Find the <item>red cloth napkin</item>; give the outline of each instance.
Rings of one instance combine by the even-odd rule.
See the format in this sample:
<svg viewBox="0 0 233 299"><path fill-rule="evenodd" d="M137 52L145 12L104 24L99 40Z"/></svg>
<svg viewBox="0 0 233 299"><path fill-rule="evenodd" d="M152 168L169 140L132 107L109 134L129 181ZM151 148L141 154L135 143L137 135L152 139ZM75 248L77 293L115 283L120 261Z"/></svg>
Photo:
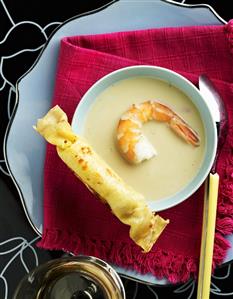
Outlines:
<svg viewBox="0 0 233 299"><path fill-rule="evenodd" d="M229 131L217 165L217 169L220 176L220 186L214 254L214 266L222 262L229 245L223 236L233 232L233 134L233 100L232 35L233 30L230 24L222 26L213 26L153 29L146 30L97 35L66 37L61 42L57 72L53 105L58 104L67 114L70 121L77 105L83 95L93 83L110 72L120 68L137 64L145 64L165 67L179 72L196 84L199 75L204 72L214 81L225 102L229 116ZM166 277L172 282L184 281L197 274L199 256L201 232L203 199L203 187L199 190L189 199L177 206L160 213L164 218L170 218L170 223L149 254L142 254L140 248L131 241L128 234L129 228L124 225L78 180L58 157L53 146L48 145L44 171L44 223L42 239L38 246L48 249L60 249L77 254L93 255L123 267L132 268L142 273L151 273L158 277Z"/></svg>

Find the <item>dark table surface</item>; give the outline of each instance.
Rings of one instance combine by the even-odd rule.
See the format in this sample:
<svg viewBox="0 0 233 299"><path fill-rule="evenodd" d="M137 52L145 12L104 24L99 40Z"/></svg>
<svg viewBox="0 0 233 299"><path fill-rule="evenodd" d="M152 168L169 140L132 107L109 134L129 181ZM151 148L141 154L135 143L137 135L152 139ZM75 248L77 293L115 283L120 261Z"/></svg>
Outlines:
<svg viewBox="0 0 233 299"><path fill-rule="evenodd" d="M46 30L47 36L61 23L71 17L76 15L99 7L109 2L105 0L85 1L81 0L71 1L58 1L51 3L47 1L34 1L24 0L20 1L10 0L0 0L0 146L0 249L0 299L5 299L12 298L13 293L17 285L23 276L36 266L44 262L61 256L62 252L53 252L42 250L36 247L38 237L27 222L19 197L18 193L9 175L4 161L3 148L4 135L15 103L15 86L16 82L30 67L34 62L39 54L40 50L32 52L27 51L23 51L23 49L38 47L39 41L42 45L44 42L38 32L34 32L28 27L23 30L14 25L24 21L30 21L38 24L43 28L48 24L54 23ZM186 299L196 298L196 285L194 281L190 281L185 284L173 286L160 287L143 285L123 278L127 299L149 298L188 298ZM211 298L233 297L233 270L230 263L216 270L212 277ZM221 17L227 21L233 17L233 12L229 5L231 1L215 0L189 0L176 2L188 4L196 4L203 3L210 4L217 12ZM3 57L12 55L12 59L3 65ZM22 51L19 59L13 54Z"/></svg>

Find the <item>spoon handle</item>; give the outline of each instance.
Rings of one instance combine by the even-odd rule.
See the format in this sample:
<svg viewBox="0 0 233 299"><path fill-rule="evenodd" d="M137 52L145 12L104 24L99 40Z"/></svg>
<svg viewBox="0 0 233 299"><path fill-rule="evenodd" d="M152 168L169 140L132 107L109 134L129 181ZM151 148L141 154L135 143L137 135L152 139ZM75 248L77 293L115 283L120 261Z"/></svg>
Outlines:
<svg viewBox="0 0 233 299"><path fill-rule="evenodd" d="M227 131L228 122L226 118L219 123L216 124L217 127L218 139L217 149L214 161L211 169L211 173L215 173L216 172L217 162L225 141L228 129Z"/></svg>

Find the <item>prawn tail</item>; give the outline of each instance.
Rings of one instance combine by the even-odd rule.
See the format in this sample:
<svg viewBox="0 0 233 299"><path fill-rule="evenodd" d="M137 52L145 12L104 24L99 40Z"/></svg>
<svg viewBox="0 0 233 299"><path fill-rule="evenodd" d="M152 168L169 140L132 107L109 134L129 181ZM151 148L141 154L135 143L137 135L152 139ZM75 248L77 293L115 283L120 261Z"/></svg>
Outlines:
<svg viewBox="0 0 233 299"><path fill-rule="evenodd" d="M194 146L199 146L200 144L200 139L198 133L193 130L184 120L179 117L173 117L170 122L170 126L174 132L182 138L188 143L193 145Z"/></svg>

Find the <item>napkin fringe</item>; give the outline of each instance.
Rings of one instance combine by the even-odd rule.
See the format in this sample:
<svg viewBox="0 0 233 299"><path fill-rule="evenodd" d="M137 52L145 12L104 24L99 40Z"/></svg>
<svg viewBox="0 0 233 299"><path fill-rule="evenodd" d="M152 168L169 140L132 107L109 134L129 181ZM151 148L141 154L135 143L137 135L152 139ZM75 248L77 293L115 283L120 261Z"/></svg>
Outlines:
<svg viewBox="0 0 233 299"><path fill-rule="evenodd" d="M91 240L87 238L81 238L77 235L71 234L68 232L54 229L52 230L47 230L43 232L43 239L38 242L37 246L44 249L55 250L62 250L69 253L71 252L75 255L81 254L94 256L102 259L108 262L128 269L135 270L142 274L146 274L150 273L160 279L166 277L171 283L186 282L191 276L194 277L197 272L197 260L191 257L185 257L181 255L175 255L171 252L163 251L160 249L155 249L150 253L142 253L139 248L135 251L135 246L131 246L127 243L119 242L116 246L116 243L108 240Z"/></svg>
<svg viewBox="0 0 233 299"><path fill-rule="evenodd" d="M213 268L217 265L221 265L226 255L227 250L231 247L230 242L226 240L225 236L233 233L233 157L231 157L233 150L233 128L232 126L228 128L228 135L225 147L228 148L228 152L225 156L224 163L222 167L224 169L223 174L220 178L221 182L220 186L218 202L218 207L217 211L218 215L216 222L216 228L214 249ZM233 23L232 21L231 29L231 33L232 53L233 55ZM224 151L224 148L221 150Z"/></svg>
<svg viewBox="0 0 233 299"><path fill-rule="evenodd" d="M55 250L62 250L69 253L71 252L75 255L81 254L95 256L108 262L128 269L135 270L142 274L146 274L150 273L160 279L165 277L172 283L186 282L191 277L197 278L197 271L198 259L181 255L175 255L171 252L158 249L150 253L144 254L138 249L135 253L135 248L126 243L120 242L117 244L110 241L102 240L91 240L87 238L81 238L77 235L71 234L68 232L53 229L55 230L46 230L43 235L43 239L38 242L37 246L44 249ZM216 233L215 238L213 265L213 269L222 263L227 250L230 246L229 242L220 233ZM65 243L67 247L63 247Z"/></svg>
<svg viewBox="0 0 233 299"><path fill-rule="evenodd" d="M223 235L230 235L233 231L233 157L230 156L233 151L233 127L228 127L228 135L226 147L230 150L224 161L224 165L222 166L224 170L224 175L220 178L221 180L218 203L218 215L216 223L216 231ZM232 35L233 33L233 26L232 28ZM232 41L233 43L233 38Z"/></svg>
<svg viewBox="0 0 233 299"><path fill-rule="evenodd" d="M225 257L226 253L226 252L231 246L230 244L223 235L217 232L216 232L215 236L214 251L214 256L213 260L212 269L214 270L217 265L221 265Z"/></svg>

